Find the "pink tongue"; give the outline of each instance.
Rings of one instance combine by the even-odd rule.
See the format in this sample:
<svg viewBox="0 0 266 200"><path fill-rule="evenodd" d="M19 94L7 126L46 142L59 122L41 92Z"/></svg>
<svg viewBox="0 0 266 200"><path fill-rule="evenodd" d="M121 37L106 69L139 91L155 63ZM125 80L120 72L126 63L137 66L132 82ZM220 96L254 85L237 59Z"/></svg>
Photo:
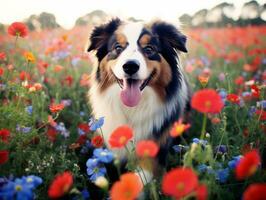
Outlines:
<svg viewBox="0 0 266 200"><path fill-rule="evenodd" d="M124 83L123 89L120 94L120 97L124 105L129 106L127 107L132 107L136 106L139 102L141 98L141 92L139 86L140 88L141 81L137 81L132 84L128 84L128 82L127 80L123 80L123 85Z"/></svg>

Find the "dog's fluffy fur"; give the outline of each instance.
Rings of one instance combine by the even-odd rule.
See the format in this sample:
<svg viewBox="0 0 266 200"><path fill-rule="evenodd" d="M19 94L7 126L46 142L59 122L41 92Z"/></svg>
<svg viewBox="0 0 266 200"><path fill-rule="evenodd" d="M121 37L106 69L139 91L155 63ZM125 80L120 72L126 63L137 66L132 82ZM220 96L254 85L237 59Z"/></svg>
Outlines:
<svg viewBox="0 0 266 200"><path fill-rule="evenodd" d="M163 164L165 156L165 150L169 140L169 129L174 122L184 115L184 113L189 103L190 95L189 88L178 59L179 52L187 52L186 45L186 37L172 25L168 23L159 21L148 24L141 23L123 22L119 19L113 19L108 23L97 27L92 31L88 51L95 50L98 61L98 64L95 69L92 79L92 85L89 94L91 104L95 118L105 117L105 122L102 128L106 145L109 146L107 141L113 130L122 125L128 125L134 130L134 145L138 140L151 139L158 143L160 147L159 159ZM136 73L132 75L125 74L124 65L131 60L135 61L139 67ZM121 158L125 158L125 151L121 150L116 152ZM121 94L123 90L127 90L125 99ZM140 99L134 96L140 95ZM130 98L135 99L132 102ZM137 87L141 88L141 91Z"/></svg>

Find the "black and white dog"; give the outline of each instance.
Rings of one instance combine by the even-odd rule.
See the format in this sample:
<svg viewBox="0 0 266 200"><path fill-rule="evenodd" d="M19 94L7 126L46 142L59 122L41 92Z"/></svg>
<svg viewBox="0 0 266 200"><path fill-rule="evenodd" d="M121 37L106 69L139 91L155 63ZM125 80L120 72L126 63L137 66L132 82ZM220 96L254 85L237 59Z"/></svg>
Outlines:
<svg viewBox="0 0 266 200"><path fill-rule="evenodd" d="M160 147L160 151L158 156L159 162L163 162L166 157L166 149L169 138L169 129L174 122L184 115L190 99L190 93L188 85L179 62L178 55L181 52L187 52L186 45L186 37L174 26L168 23L159 21L149 24L128 22L123 22L119 19L113 19L108 23L94 28L90 37L90 44L87 51L95 50L98 61L98 64L95 69L92 80L92 85L89 94L90 101L95 118L105 117L105 122L102 128L105 141L107 141L113 130L122 125L127 125L133 129L134 133L134 144L140 140L147 139L153 139ZM115 152L122 158L125 158L125 151L121 150Z"/></svg>

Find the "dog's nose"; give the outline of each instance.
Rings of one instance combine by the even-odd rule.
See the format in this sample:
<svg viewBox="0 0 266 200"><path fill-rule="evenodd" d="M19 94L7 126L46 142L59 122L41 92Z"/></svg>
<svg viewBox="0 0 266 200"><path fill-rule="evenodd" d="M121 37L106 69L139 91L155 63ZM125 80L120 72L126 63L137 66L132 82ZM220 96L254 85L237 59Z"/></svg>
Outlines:
<svg viewBox="0 0 266 200"><path fill-rule="evenodd" d="M136 60L129 60L131 61L127 61L123 66L123 69L125 73L131 76L132 75L136 73L139 69L139 62Z"/></svg>

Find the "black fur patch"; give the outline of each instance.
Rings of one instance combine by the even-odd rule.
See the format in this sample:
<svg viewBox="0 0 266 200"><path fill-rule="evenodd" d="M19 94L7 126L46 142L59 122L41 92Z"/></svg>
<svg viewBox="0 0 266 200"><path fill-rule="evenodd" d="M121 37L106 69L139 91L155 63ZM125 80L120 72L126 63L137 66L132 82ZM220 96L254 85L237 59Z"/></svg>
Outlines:
<svg viewBox="0 0 266 200"><path fill-rule="evenodd" d="M168 102L177 95L180 90L182 78L181 73L179 70L177 61L178 57L177 50L187 52L185 45L186 41L186 37L177 30L173 25L162 22L158 22L153 24L151 29L153 34L159 38L160 44L160 52L162 56L163 56L170 66L173 78L165 89L166 91L166 98L167 102ZM167 116L162 126L158 129L154 127L153 132L153 138L159 138L163 132L169 128L175 121L177 121L182 113L181 113L179 102L177 101L175 106L175 110L173 111L171 115ZM163 154L162 157L159 156L160 163L163 164Z"/></svg>
<svg viewBox="0 0 266 200"><path fill-rule="evenodd" d="M150 31L145 28L144 28L141 33L139 37L137 42L140 48L144 55L145 55L145 53L140 45L139 41L142 37L142 36L146 34L151 36L151 41L150 39L149 45L150 45L155 49L155 53L151 55L147 55L147 58L151 60L159 61L160 63L161 59L161 58L159 54L160 48L161 48L160 45L158 38L154 36L153 35Z"/></svg>
<svg viewBox="0 0 266 200"><path fill-rule="evenodd" d="M97 56L99 62L107 55L108 51L108 42L110 38L115 31L121 23L121 20L117 18L116 19L112 19L109 23L96 27L94 29L90 37L90 46L89 46L87 51L97 50L96 56ZM99 82L101 80L100 71L99 65L96 73L96 78Z"/></svg>
<svg viewBox="0 0 266 200"><path fill-rule="evenodd" d="M121 20L117 18L112 20L109 23L96 27L93 31L90 37L90 41L91 43L88 49L88 51L97 50L96 57L97 55L98 61L100 61L107 55L108 51L108 42L110 38L115 31L119 26L121 24Z"/></svg>
<svg viewBox="0 0 266 200"><path fill-rule="evenodd" d="M158 35L161 42L161 43L168 43L171 47L175 49L183 52L187 52L186 45L186 36L184 35L172 25L164 22L157 22L152 25L152 31L153 33Z"/></svg>

